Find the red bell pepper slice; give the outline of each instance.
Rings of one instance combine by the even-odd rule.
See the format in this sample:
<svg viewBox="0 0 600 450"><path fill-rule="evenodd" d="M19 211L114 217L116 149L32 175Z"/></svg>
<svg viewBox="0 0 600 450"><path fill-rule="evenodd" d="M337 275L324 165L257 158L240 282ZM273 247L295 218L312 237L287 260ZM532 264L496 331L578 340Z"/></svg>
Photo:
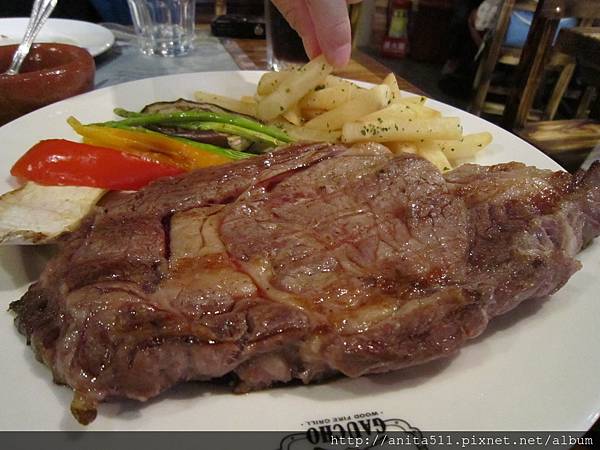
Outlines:
<svg viewBox="0 0 600 450"><path fill-rule="evenodd" d="M176 175L184 172L181 168L154 161L113 149L59 139L42 140L26 152L12 167L11 174L43 185L70 185L95 187L113 190L137 190L154 180L162 177Z"/></svg>

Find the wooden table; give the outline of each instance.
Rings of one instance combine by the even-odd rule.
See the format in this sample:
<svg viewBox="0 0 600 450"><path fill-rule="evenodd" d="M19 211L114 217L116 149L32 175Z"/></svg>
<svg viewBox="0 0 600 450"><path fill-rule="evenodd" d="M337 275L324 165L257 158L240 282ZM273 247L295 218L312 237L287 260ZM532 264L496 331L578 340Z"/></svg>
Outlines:
<svg viewBox="0 0 600 450"><path fill-rule="evenodd" d="M266 40L244 39L222 38L221 42L232 57L241 70L267 70ZM359 50L354 50L352 54L352 60L345 68L333 72L337 75L350 79L374 83L380 83L386 75L393 71L363 52ZM419 88L410 83L406 80L396 76L400 89L417 94L425 94Z"/></svg>

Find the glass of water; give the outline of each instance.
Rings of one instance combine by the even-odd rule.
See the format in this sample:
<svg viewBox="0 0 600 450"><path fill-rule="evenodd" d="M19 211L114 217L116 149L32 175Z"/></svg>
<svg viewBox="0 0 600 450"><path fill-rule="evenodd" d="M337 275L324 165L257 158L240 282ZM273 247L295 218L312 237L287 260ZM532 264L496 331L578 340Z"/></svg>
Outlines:
<svg viewBox="0 0 600 450"><path fill-rule="evenodd" d="M195 0L128 0L135 30L141 51L147 55L177 56L186 54L192 47L194 38L195 12Z"/></svg>

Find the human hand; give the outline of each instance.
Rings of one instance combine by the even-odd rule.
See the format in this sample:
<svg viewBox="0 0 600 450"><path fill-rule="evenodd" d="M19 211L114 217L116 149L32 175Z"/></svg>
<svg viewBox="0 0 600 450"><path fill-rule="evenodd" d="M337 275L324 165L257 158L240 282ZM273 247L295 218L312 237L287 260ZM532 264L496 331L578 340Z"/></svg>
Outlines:
<svg viewBox="0 0 600 450"><path fill-rule="evenodd" d="M336 67L341 67L349 63L351 51L351 31L347 5L360 2L362 0L272 0L294 30L296 30L302 39L307 54L311 59L322 53L330 64Z"/></svg>

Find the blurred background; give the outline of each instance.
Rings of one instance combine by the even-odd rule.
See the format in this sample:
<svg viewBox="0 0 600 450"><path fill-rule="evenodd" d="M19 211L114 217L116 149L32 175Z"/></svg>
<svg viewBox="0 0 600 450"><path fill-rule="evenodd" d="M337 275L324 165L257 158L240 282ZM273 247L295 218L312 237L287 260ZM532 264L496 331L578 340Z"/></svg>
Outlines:
<svg viewBox="0 0 600 450"><path fill-rule="evenodd" d="M456 36L456 30L463 24L462 36L467 36L466 15L479 1L433 0L408 1L400 0L364 0L360 5L354 6L353 21L354 44L387 65L399 75L412 82L433 97L464 107L466 103L461 93L449 95L438 87L442 74L442 68L450 53L453 42L460 41L460 36ZM52 16L97 22L131 23L126 0L61 0ZM196 0L197 24L210 24L217 16L228 14L261 17L264 13L264 0ZM33 0L24 0L16 2L1 2L0 17L23 17L29 15ZM391 25L392 38L384 49L383 45ZM400 49L398 45L405 41L404 47Z"/></svg>
<svg viewBox="0 0 600 450"><path fill-rule="evenodd" d="M594 62L600 60L600 33L597 28L600 24L600 1L571 1L579 17L558 17L543 5L552 3L546 0L364 0L349 7L353 36L353 46L375 59L430 97L471 112L500 125L527 140L568 168L578 168L593 148L600 149L597 145L600 138L600 66ZM255 38L264 37L264 0L196 0L196 25L221 38ZM126 0L61 0L52 16L104 23L132 24ZM23 0L18 2L0 1L0 17L28 16L33 0ZM581 46L573 45L576 38L585 40L592 53L580 54ZM562 28L585 31L563 36ZM540 129L545 140L539 141ZM530 67L542 68L533 73ZM529 33L534 28L539 32Z"/></svg>

